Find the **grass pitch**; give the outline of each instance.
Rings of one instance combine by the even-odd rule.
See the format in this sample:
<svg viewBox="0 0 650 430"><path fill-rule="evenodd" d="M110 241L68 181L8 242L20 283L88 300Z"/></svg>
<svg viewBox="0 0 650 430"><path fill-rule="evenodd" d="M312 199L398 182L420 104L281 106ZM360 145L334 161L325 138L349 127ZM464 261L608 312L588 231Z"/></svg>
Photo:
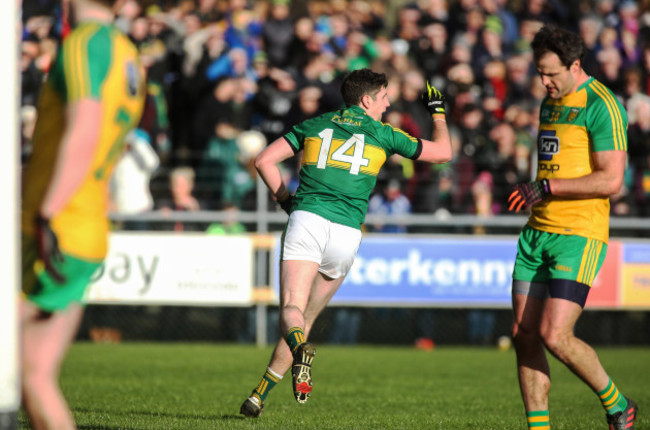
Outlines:
<svg viewBox="0 0 650 430"><path fill-rule="evenodd" d="M438 347L433 351L422 351L411 348L362 346L348 347L318 345L313 373L314 389L308 404L298 405L292 397L289 373L271 393L260 419L246 419L239 415L239 406L260 380L272 349L241 345L162 343L130 343L111 345L76 343L72 347L62 369L61 384L80 429L131 430L174 429L432 429L452 430L527 429L515 372L515 356L513 351L500 352L495 348ZM607 428L604 413L595 394L550 356L553 382L550 400L551 423L553 430L594 430ZM602 362L622 392L636 400L641 407L636 429L650 429L650 348L604 349L597 350ZM25 416L21 414L19 428L28 428Z"/></svg>

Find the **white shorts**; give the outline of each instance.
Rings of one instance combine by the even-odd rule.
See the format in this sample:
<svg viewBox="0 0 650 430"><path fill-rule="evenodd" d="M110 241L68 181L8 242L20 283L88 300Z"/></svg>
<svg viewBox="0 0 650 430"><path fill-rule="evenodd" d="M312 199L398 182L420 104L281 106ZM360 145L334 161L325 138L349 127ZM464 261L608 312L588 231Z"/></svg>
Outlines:
<svg viewBox="0 0 650 430"><path fill-rule="evenodd" d="M330 278L335 279L347 274L353 263L361 241L362 235L360 230L354 228L331 222L320 216L306 211L297 210L291 213L285 233L282 246L281 260L300 260L311 261L319 264L319 272Z"/></svg>

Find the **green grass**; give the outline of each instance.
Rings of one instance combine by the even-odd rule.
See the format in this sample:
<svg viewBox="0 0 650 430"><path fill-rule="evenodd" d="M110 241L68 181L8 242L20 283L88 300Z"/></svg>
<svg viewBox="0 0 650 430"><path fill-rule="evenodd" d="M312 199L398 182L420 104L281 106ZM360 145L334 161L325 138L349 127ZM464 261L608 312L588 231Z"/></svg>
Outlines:
<svg viewBox="0 0 650 430"><path fill-rule="evenodd" d="M299 405L292 398L290 376L284 378L268 397L262 417L256 420L243 418L238 413L241 404L258 382L265 369L271 349L238 345L173 343L100 345L76 342L71 349L63 367L61 384L81 430L88 429L183 429L440 429L447 430L470 429L527 429L515 372L514 351L501 352L494 348L439 347L429 352L409 348L362 346L357 347L319 346L313 373L315 388L308 404ZM553 382L550 401L552 430L606 429L603 411L595 395L582 383L555 360L551 358ZM641 409L636 429L650 428L650 348L602 349L597 350L602 362L622 391L637 401ZM27 428L26 418L21 414L19 428Z"/></svg>

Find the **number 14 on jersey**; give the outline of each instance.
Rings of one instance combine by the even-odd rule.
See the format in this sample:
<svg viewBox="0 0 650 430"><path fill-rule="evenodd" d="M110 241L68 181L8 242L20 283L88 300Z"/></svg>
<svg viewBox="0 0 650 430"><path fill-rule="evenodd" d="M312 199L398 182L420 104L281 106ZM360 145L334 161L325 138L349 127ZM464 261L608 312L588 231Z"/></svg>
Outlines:
<svg viewBox="0 0 650 430"><path fill-rule="evenodd" d="M349 166L349 172L354 175L358 175L361 167L368 167L369 163L368 159L363 157L365 145L365 136L362 134L354 134L331 154L331 160L339 163L343 163ZM328 128L320 132L319 136L322 140L317 165L318 169L324 169L330 157L330 153L333 137L333 129ZM348 154L349 150L354 147L352 154Z"/></svg>

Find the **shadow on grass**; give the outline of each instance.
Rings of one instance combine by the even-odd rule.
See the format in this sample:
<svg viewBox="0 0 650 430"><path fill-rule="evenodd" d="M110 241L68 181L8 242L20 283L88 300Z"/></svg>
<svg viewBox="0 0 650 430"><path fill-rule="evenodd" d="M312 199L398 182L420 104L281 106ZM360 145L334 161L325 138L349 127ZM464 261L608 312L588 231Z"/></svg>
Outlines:
<svg viewBox="0 0 650 430"><path fill-rule="evenodd" d="M198 414L163 412L128 410L126 411L111 411L111 415L122 417L136 416L158 418L168 418L183 419L205 421L213 421L217 420L226 421L242 421L246 419L244 416L235 414L208 415ZM130 426L126 427L121 425L120 426L100 425L78 425L78 430L139 430L140 426ZM108 411L100 409L78 407L73 409L73 412L78 413L102 414Z"/></svg>
<svg viewBox="0 0 650 430"><path fill-rule="evenodd" d="M136 427L124 426L121 426L123 425L117 426L95 425L77 425L77 429L80 430L140 430Z"/></svg>

